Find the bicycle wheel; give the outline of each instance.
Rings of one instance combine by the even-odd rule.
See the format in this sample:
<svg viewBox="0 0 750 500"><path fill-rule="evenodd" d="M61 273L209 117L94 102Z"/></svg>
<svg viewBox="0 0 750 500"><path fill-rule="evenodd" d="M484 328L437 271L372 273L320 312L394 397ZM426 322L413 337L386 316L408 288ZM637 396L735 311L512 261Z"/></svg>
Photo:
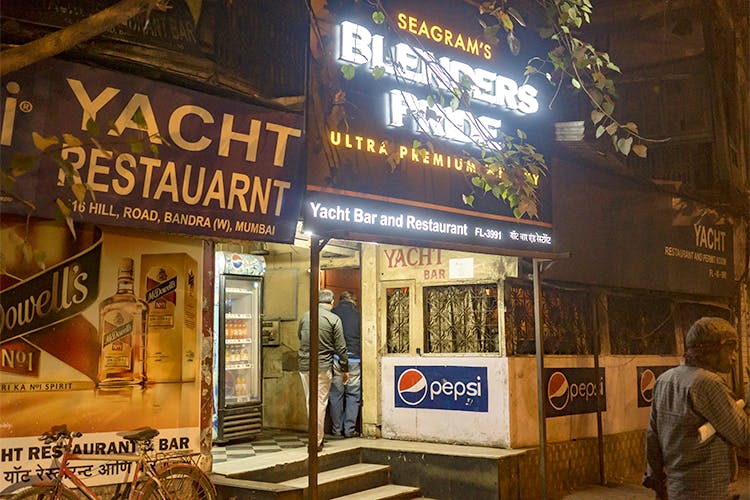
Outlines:
<svg viewBox="0 0 750 500"><path fill-rule="evenodd" d="M56 496L54 486L33 486L23 490L10 497L10 500L51 500L58 498L65 500L77 500L78 498L71 490L65 487L61 489L59 497Z"/></svg>
<svg viewBox="0 0 750 500"><path fill-rule="evenodd" d="M172 500L216 500L216 493L214 487L208 478L198 467L187 464L174 464L159 471L158 478L163 488ZM160 499L164 497L154 481L148 481L144 486L138 499L145 500Z"/></svg>

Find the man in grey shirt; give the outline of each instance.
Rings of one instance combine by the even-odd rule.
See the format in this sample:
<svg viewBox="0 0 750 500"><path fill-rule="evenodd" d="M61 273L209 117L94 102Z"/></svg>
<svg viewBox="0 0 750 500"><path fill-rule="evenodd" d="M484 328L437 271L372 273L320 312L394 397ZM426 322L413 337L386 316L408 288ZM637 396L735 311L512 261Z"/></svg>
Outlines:
<svg viewBox="0 0 750 500"><path fill-rule="evenodd" d="M317 426L318 451L322 451L323 443L325 414L328 401L332 378L332 366L334 353L338 354L344 383L348 382L348 357L341 319L335 314L331 312L334 296L333 291L322 288L319 292L319 320L318 328L319 336L318 365L318 383ZM307 310L299 321L298 332L300 347L298 352L299 368L305 396L305 407L309 401L309 352L310 314Z"/></svg>
<svg viewBox="0 0 750 500"><path fill-rule="evenodd" d="M690 327L685 339L685 363L666 372L657 379L646 437L647 468L643 485L655 490L658 498L673 500L683 499L726 500L730 498L730 484L738 473L734 447L746 447L750 445L748 416L736 402L721 374L730 372L736 355L738 336L733 326L721 318L704 317L698 320ZM698 428L709 422L717 432L703 441Z"/></svg>

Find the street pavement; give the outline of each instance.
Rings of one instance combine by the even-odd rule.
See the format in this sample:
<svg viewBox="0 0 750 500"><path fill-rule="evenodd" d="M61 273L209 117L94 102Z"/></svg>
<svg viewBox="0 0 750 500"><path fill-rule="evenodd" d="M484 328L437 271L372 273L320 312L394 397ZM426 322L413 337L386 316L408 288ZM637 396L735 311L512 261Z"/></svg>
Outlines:
<svg viewBox="0 0 750 500"><path fill-rule="evenodd" d="M563 500L631 500L648 499L652 500L656 497L653 491L638 484L624 483L622 484L614 484L605 486L595 485L571 493L563 497ZM738 481L734 485L734 493L738 494L740 500L750 500L750 474L747 463L741 463L740 465Z"/></svg>

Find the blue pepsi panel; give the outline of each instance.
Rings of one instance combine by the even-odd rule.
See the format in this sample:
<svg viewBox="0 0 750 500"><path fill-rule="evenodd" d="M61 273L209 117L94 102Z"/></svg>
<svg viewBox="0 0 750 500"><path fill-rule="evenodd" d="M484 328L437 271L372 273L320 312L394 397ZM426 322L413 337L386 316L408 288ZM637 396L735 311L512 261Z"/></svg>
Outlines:
<svg viewBox="0 0 750 500"><path fill-rule="evenodd" d="M488 384L486 367L446 366L395 366L394 381L394 394L395 408L412 408L488 412Z"/></svg>

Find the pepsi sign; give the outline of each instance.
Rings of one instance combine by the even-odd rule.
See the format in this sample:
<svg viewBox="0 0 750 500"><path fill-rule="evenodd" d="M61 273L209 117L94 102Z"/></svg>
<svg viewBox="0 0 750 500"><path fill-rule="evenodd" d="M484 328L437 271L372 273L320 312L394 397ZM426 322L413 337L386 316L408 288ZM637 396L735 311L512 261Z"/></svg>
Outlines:
<svg viewBox="0 0 750 500"><path fill-rule="evenodd" d="M394 366L395 391L394 396L395 408L410 408L488 412L487 368L470 366Z"/></svg>
<svg viewBox="0 0 750 500"><path fill-rule="evenodd" d="M604 368L544 368L544 383L546 391L545 416L550 417L597 412L597 401L601 411L606 411L605 375Z"/></svg>
<svg viewBox="0 0 750 500"><path fill-rule="evenodd" d="M637 404L638 407L650 407L653 400L653 392L656 380L662 373L674 367L675 366L637 366L637 384L638 389Z"/></svg>

